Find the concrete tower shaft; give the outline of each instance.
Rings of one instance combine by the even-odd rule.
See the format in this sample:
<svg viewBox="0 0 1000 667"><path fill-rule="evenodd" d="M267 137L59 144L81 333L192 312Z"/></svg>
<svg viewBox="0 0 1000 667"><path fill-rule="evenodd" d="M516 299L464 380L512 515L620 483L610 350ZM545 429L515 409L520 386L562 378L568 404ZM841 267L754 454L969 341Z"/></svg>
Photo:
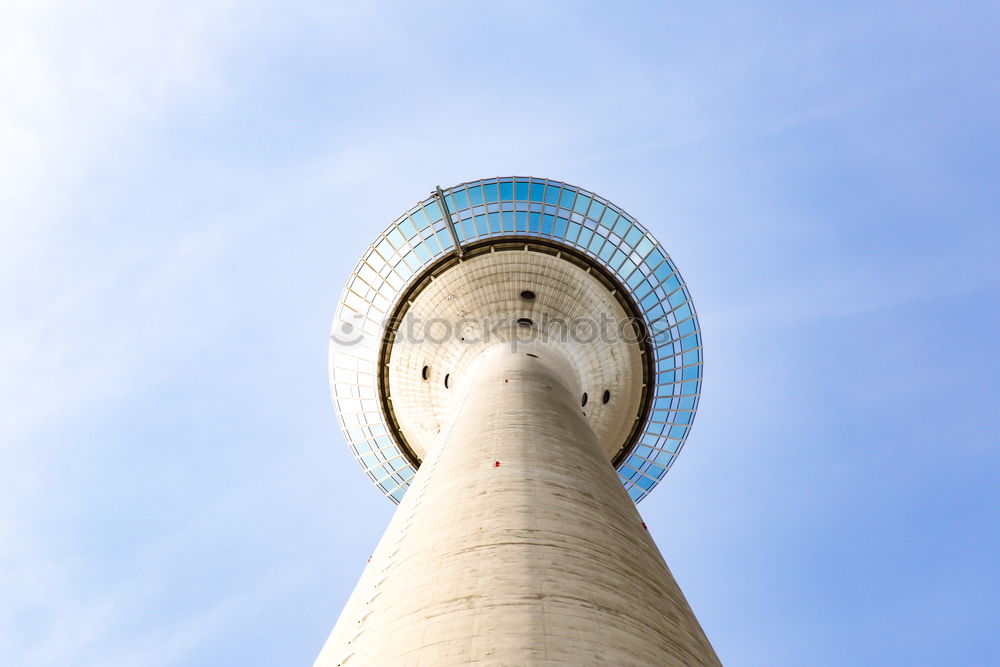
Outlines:
<svg viewBox="0 0 1000 667"><path fill-rule="evenodd" d="M611 465L606 452L580 407L575 362L556 345L507 341L485 349L469 367L456 392L460 397L440 440L429 451L316 663L316 667L343 665L561 664L586 665L716 665L719 661Z"/></svg>

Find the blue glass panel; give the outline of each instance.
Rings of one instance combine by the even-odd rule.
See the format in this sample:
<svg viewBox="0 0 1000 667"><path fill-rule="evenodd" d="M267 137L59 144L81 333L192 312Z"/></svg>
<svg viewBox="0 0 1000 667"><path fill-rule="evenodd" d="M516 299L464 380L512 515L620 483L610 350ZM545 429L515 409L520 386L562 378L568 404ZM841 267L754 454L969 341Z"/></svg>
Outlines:
<svg viewBox="0 0 1000 667"><path fill-rule="evenodd" d="M582 247L586 247L589 243L593 235L593 231L585 228L583 228L577 240L577 244Z"/></svg>
<svg viewBox="0 0 1000 667"><path fill-rule="evenodd" d="M530 201L536 202L540 202L544 201L544 191L545 187L543 183L538 183L532 182L530 189Z"/></svg>
<svg viewBox="0 0 1000 667"><path fill-rule="evenodd" d="M563 218L556 218L553 229L553 235L560 238L564 238L566 233L567 225L567 220Z"/></svg>
<svg viewBox="0 0 1000 667"><path fill-rule="evenodd" d="M454 201L454 207L452 212L456 212L459 210L469 207L469 199L465 189L459 189L452 193Z"/></svg>
<svg viewBox="0 0 1000 667"><path fill-rule="evenodd" d="M516 231L523 232L527 230L527 212L523 211L515 211L516 223Z"/></svg>
<svg viewBox="0 0 1000 667"><path fill-rule="evenodd" d="M696 380L700 378L700 372L701 366L696 364L695 366L691 366L684 369L682 375L682 380Z"/></svg>
<svg viewBox="0 0 1000 667"><path fill-rule="evenodd" d="M481 186L474 186L469 188L468 189L470 202L474 206L483 204L483 195Z"/></svg>
<svg viewBox="0 0 1000 667"><path fill-rule="evenodd" d="M699 342L696 334L692 334L681 339L681 350L689 350L695 347L697 347Z"/></svg>
<svg viewBox="0 0 1000 667"><path fill-rule="evenodd" d="M636 487L631 487L633 488L628 489L628 494L634 502L638 502L641 497L643 497L644 493Z"/></svg>
<svg viewBox="0 0 1000 667"><path fill-rule="evenodd" d="M599 222L606 209L605 205L595 200L591 205L587 213L587 217ZM605 226L611 229L614 222L614 214L612 211L609 215L609 220L605 222Z"/></svg>
<svg viewBox="0 0 1000 667"><path fill-rule="evenodd" d="M545 235L551 235L552 233L554 221L554 216L546 214L542 216L542 221L540 229L541 233Z"/></svg>
<svg viewBox="0 0 1000 667"><path fill-rule="evenodd" d="M428 220L426 215L422 209L416 209L411 215L412 218L418 230L422 230L428 227L430 223Z"/></svg>
<svg viewBox="0 0 1000 667"><path fill-rule="evenodd" d="M673 457L669 451L660 451L656 456L654 460L658 463L668 467Z"/></svg>
<svg viewBox="0 0 1000 667"><path fill-rule="evenodd" d="M408 218L404 218L403 220L399 222L399 228L405 238L409 239L416 235L418 230L417 230L412 221Z"/></svg>
<svg viewBox="0 0 1000 667"><path fill-rule="evenodd" d="M513 232L515 229L514 212L510 211L504 211L501 215L503 231L508 232Z"/></svg>
<svg viewBox="0 0 1000 667"><path fill-rule="evenodd" d="M669 277L672 272L671 267L667 264L662 264L654 270L654 274L659 282L661 282Z"/></svg>
<svg viewBox="0 0 1000 667"><path fill-rule="evenodd" d="M607 262L610 260L616 249L616 247L610 243L606 243L603 247L599 255L600 259L605 262Z"/></svg>
<svg viewBox="0 0 1000 667"><path fill-rule="evenodd" d="M682 320L691 317L692 313L691 312L690 305L686 303L686 304L678 308L674 312L676 320Z"/></svg>
<svg viewBox="0 0 1000 667"><path fill-rule="evenodd" d="M691 420L692 414L691 412L678 412L674 418L674 423L686 424L690 424Z"/></svg>
<svg viewBox="0 0 1000 667"><path fill-rule="evenodd" d="M558 202L560 192L560 188L558 186L549 184L546 189L544 201L546 204L556 205Z"/></svg>
<svg viewBox="0 0 1000 667"><path fill-rule="evenodd" d="M609 266L614 270L617 271L621 265L626 259L627 255L619 249L614 253L614 254L609 262Z"/></svg>
<svg viewBox="0 0 1000 667"><path fill-rule="evenodd" d="M405 487L401 487L389 494L397 503L401 502L405 494Z"/></svg>
<svg viewBox="0 0 1000 667"><path fill-rule="evenodd" d="M499 186L500 190L500 199L505 201L509 201L513 199L514 185L510 182L501 182Z"/></svg>
<svg viewBox="0 0 1000 667"><path fill-rule="evenodd" d="M638 242L643 238L643 233L637 227L632 227L628 232L628 233L624 235L625 243L630 246L635 247Z"/></svg>
<svg viewBox="0 0 1000 667"><path fill-rule="evenodd" d="M658 250L654 248L649 254L646 261L651 266L656 266L660 265L665 259L664 255Z"/></svg>
<svg viewBox="0 0 1000 667"><path fill-rule="evenodd" d="M559 201L559 205L570 210L573 206L575 196L575 192L571 190L563 189Z"/></svg>
<svg viewBox="0 0 1000 667"><path fill-rule="evenodd" d="M687 301L686 295L685 295L683 290L678 290L673 293L668 299L668 301L672 307L676 308Z"/></svg>
<svg viewBox="0 0 1000 667"><path fill-rule="evenodd" d="M640 457L647 458L651 455L652 449L648 446L640 445L635 448L635 454Z"/></svg>
<svg viewBox="0 0 1000 667"><path fill-rule="evenodd" d="M583 195L579 195L576 199L576 201L573 207L573 211L583 214L585 214L592 199Z"/></svg>
<svg viewBox="0 0 1000 667"><path fill-rule="evenodd" d="M641 241L636 245L636 251L640 257L645 257L653 247L653 244L648 237L643 237Z"/></svg>
<svg viewBox="0 0 1000 667"><path fill-rule="evenodd" d="M439 205L436 201L432 201L427 203L424 208L429 221L432 223L442 218L443 216Z"/></svg>
<svg viewBox="0 0 1000 667"><path fill-rule="evenodd" d="M453 247L454 243L449 233L445 229L435 233L435 235L438 241L444 249L449 249Z"/></svg>
<svg viewBox="0 0 1000 667"><path fill-rule="evenodd" d="M624 238L630 226L629 221L623 217L618 217L613 228L614 233L620 237ZM607 226L610 226L608 218L602 222Z"/></svg>
<svg viewBox="0 0 1000 667"><path fill-rule="evenodd" d="M651 488L656 481L646 476L641 476L635 483L642 488L647 490Z"/></svg>
<svg viewBox="0 0 1000 667"><path fill-rule="evenodd" d="M695 331L695 323L694 319L687 319L679 324L678 327L680 335L684 336Z"/></svg>
<svg viewBox="0 0 1000 667"><path fill-rule="evenodd" d="M404 238L398 229L393 229L388 233L387 237L392 245L397 249L401 249L405 244Z"/></svg>
<svg viewBox="0 0 1000 667"><path fill-rule="evenodd" d="M581 227L578 223L572 222L568 222L566 236L565 235L566 240L571 242L575 242L579 234Z"/></svg>
<svg viewBox="0 0 1000 667"><path fill-rule="evenodd" d="M683 362L685 366L687 365L696 364L699 362L700 358L699 350L692 350L683 354Z"/></svg>
<svg viewBox="0 0 1000 667"><path fill-rule="evenodd" d="M475 223L477 232L479 236L483 236L487 235L489 230L488 225L487 219L485 215L476 215L475 218Z"/></svg>
<svg viewBox="0 0 1000 667"><path fill-rule="evenodd" d="M521 201L529 201L529 183L525 181L516 181L515 192L516 200Z"/></svg>
<svg viewBox="0 0 1000 667"><path fill-rule="evenodd" d="M605 239L599 234L595 234L593 238L588 246L588 249L595 254L600 250L601 246L605 243Z"/></svg>
<svg viewBox="0 0 1000 667"><path fill-rule="evenodd" d="M484 185L485 197L486 202L495 202L499 200L498 184L494 183L488 183Z"/></svg>
<svg viewBox="0 0 1000 667"><path fill-rule="evenodd" d="M652 476L659 480L663 475L666 471L665 468L655 465L650 464L647 469L647 474Z"/></svg>
<svg viewBox="0 0 1000 667"><path fill-rule="evenodd" d="M641 465L644 460L637 456L632 456L628 459L627 464L632 467L638 469Z"/></svg>
<svg viewBox="0 0 1000 667"><path fill-rule="evenodd" d="M691 397L682 397L679 401L679 408L684 409L693 409L694 407L695 399L692 395Z"/></svg>
<svg viewBox="0 0 1000 667"><path fill-rule="evenodd" d="M414 271L419 270L422 266L422 264L417 256L412 252L410 252L406 255L404 255L404 260L407 265Z"/></svg>
<svg viewBox="0 0 1000 667"><path fill-rule="evenodd" d="M663 287L665 291L669 293L674 291L680 287L680 282L676 274L670 277L664 282Z"/></svg>
<svg viewBox="0 0 1000 667"><path fill-rule="evenodd" d="M531 232L538 232L540 223L540 213L535 212L531 212L529 216L528 229Z"/></svg>
<svg viewBox="0 0 1000 667"><path fill-rule="evenodd" d="M430 260L431 254L423 244L419 243L420 244L414 244L413 248L415 253L421 261L425 263Z"/></svg>
<svg viewBox="0 0 1000 667"><path fill-rule="evenodd" d="M461 236L463 240L475 238L476 232L474 221L470 218L462 221L461 229L463 230L463 234Z"/></svg>
<svg viewBox="0 0 1000 667"><path fill-rule="evenodd" d="M413 477L414 473L413 469L411 467L407 467L407 468L403 470L399 473L401 478L404 480L408 480Z"/></svg>
<svg viewBox="0 0 1000 667"><path fill-rule="evenodd" d="M487 215L489 222L489 230L492 232L499 232L503 231L502 226L500 220L500 213L488 213Z"/></svg>
<svg viewBox="0 0 1000 667"><path fill-rule="evenodd" d="M682 440L685 436L687 431L687 427L681 426L673 426L669 433L669 437L675 439Z"/></svg>
<svg viewBox="0 0 1000 667"><path fill-rule="evenodd" d="M699 387L699 382L695 381L696 382L684 382L681 386L681 394L697 394Z"/></svg>

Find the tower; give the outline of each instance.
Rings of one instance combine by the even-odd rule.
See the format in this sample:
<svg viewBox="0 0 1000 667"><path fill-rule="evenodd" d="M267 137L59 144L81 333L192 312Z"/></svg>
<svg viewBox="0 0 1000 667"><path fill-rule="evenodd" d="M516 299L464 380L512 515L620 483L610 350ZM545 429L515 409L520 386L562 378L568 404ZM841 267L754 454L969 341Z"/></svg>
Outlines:
<svg viewBox="0 0 1000 667"><path fill-rule="evenodd" d="M350 665L561 664L580 665L716 665L720 663L634 506L659 483L685 442L698 405L702 365L700 328L686 288L672 261L644 227L615 205L591 192L554 180L518 177L477 180L435 192L392 223L365 252L344 290L331 333L330 376L337 413L350 449L375 486L399 506L314 666Z"/></svg>

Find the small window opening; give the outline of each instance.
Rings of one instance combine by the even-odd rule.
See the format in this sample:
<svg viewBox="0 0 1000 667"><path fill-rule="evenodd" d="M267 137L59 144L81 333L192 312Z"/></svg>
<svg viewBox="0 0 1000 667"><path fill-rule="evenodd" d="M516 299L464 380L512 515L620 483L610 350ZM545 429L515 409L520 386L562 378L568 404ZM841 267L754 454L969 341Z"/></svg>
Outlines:
<svg viewBox="0 0 1000 667"><path fill-rule="evenodd" d="M444 380L444 385L446 388L450 388L449 387L450 374L446 374Z"/></svg>
<svg viewBox="0 0 1000 667"><path fill-rule="evenodd" d="M526 356L534 358L539 358L538 355L531 353L526 353Z"/></svg>
<svg viewBox="0 0 1000 667"><path fill-rule="evenodd" d="M527 300L533 300L537 297L534 292L530 290L525 290L520 293L521 298Z"/></svg>
<svg viewBox="0 0 1000 667"><path fill-rule="evenodd" d="M588 395L585 391L582 396L581 405L582 406L586 406L588 401Z"/></svg>
<svg viewBox="0 0 1000 667"><path fill-rule="evenodd" d="M611 395L609 390L605 390L602 396L602 402L603 404L607 404L610 400Z"/></svg>
<svg viewBox="0 0 1000 667"><path fill-rule="evenodd" d="M535 326L533 322L530 318L522 317L517 320L517 324L520 326L530 327Z"/></svg>
<svg viewBox="0 0 1000 667"><path fill-rule="evenodd" d="M429 376L429 366L424 365L421 372L422 378L423 380L427 380Z"/></svg>

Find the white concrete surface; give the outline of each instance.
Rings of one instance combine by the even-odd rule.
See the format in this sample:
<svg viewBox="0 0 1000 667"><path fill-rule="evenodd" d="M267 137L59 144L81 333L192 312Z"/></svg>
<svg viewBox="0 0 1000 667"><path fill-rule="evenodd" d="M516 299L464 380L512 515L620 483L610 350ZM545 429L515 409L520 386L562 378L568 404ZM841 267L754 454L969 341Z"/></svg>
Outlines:
<svg viewBox="0 0 1000 667"><path fill-rule="evenodd" d="M457 397L437 442L426 451L424 461L315 664L319 667L343 665L398 665L435 667L443 665L718 665L718 659L609 462L609 456L580 407L577 362L555 345L523 344L514 352L508 344L484 350L476 362L466 364L453 395Z"/></svg>

